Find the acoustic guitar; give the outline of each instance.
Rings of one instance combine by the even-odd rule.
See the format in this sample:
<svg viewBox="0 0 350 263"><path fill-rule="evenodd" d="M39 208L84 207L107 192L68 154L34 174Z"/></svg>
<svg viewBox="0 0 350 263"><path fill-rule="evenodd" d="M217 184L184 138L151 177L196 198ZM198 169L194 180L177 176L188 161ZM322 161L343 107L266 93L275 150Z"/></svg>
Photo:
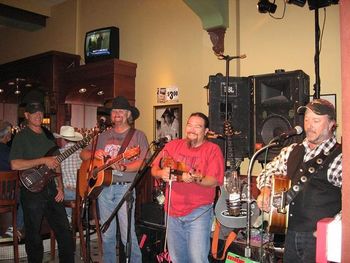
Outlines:
<svg viewBox="0 0 350 263"><path fill-rule="evenodd" d="M80 176L79 185L79 193L83 200L87 197L92 199L96 199L104 187L110 186L114 182L118 182L118 177L116 176L113 177L111 170L105 170L112 165L126 159L128 160L134 158L140 154L140 146L135 146L137 147L130 148L119 154L112 159L110 159L105 163L104 160L95 158L92 162L92 168L89 173L90 160L83 161L79 170L79 178Z"/></svg>
<svg viewBox="0 0 350 263"><path fill-rule="evenodd" d="M267 229L269 233L285 234L288 226L288 221L289 207L286 203L286 196L289 191L294 191L290 188L291 186L291 182L289 178L285 176L279 175L274 175L272 178L271 192L270 205L270 209L268 225Z"/></svg>

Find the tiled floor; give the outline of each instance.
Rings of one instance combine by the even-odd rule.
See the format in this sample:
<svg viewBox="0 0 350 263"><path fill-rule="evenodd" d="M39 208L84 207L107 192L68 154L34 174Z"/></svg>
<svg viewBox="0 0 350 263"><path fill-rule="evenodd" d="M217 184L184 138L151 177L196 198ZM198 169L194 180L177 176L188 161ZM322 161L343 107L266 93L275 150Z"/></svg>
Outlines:
<svg viewBox="0 0 350 263"><path fill-rule="evenodd" d="M13 262L13 249L12 244L9 243L7 246L0 246L0 263L8 263ZM50 246L50 241L51 240L47 239L43 241L44 247L44 258L43 262L46 263L50 263L59 262L58 255L57 244L56 246L55 255L55 259L53 260L51 259ZM90 244L90 256L91 260L88 262L99 262L98 247L96 237L92 236ZM26 254L25 251L24 244L21 244L19 247L20 262L27 262ZM75 262L80 263L78 262L83 262L82 258L80 256L80 246L81 245L77 244L75 260Z"/></svg>

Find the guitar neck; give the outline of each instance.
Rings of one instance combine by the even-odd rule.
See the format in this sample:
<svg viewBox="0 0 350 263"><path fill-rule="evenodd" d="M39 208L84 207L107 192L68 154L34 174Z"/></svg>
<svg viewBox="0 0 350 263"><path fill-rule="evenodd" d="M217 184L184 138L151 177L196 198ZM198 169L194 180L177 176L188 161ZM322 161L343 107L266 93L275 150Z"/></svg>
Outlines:
<svg viewBox="0 0 350 263"><path fill-rule="evenodd" d="M90 136L89 136L78 142L74 145L62 153L60 155L56 156L56 160L60 163L70 156L72 154L78 150L78 149L83 148L86 143L88 143L91 138Z"/></svg>

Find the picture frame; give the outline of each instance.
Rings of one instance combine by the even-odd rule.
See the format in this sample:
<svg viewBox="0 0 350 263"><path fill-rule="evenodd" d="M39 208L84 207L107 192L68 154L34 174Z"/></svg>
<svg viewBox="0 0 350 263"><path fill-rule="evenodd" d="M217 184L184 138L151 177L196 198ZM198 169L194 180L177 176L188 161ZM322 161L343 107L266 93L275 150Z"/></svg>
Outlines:
<svg viewBox="0 0 350 263"><path fill-rule="evenodd" d="M334 106L336 110L337 105L336 104L336 94L321 94L320 97L322 99L329 100L327 101L331 102ZM313 96L310 96L310 101L312 101L313 100Z"/></svg>
<svg viewBox="0 0 350 263"><path fill-rule="evenodd" d="M157 140L157 139L170 136L172 140L173 139L182 138L182 104L171 104L173 105L168 105L154 106L154 139Z"/></svg>

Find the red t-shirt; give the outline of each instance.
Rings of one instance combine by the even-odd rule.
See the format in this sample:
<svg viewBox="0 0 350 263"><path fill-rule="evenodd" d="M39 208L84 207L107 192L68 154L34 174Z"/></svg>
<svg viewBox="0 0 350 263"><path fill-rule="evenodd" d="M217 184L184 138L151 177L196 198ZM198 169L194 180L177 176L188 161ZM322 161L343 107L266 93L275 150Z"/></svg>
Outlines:
<svg viewBox="0 0 350 263"><path fill-rule="evenodd" d="M175 161L184 163L187 168L199 170L203 175L208 176L215 177L219 185L222 185L224 176L224 159L220 148L212 142L206 141L203 144L196 148L189 148L186 139L177 139L166 144L164 148L153 162L153 164L159 167L160 162L163 157L172 157ZM169 185L167 185L165 208L171 216L184 216L188 214L193 210L201 206L213 203L215 195L215 187L207 187L201 186L195 183L172 182L172 188L170 204L170 209L168 209L168 196Z"/></svg>

